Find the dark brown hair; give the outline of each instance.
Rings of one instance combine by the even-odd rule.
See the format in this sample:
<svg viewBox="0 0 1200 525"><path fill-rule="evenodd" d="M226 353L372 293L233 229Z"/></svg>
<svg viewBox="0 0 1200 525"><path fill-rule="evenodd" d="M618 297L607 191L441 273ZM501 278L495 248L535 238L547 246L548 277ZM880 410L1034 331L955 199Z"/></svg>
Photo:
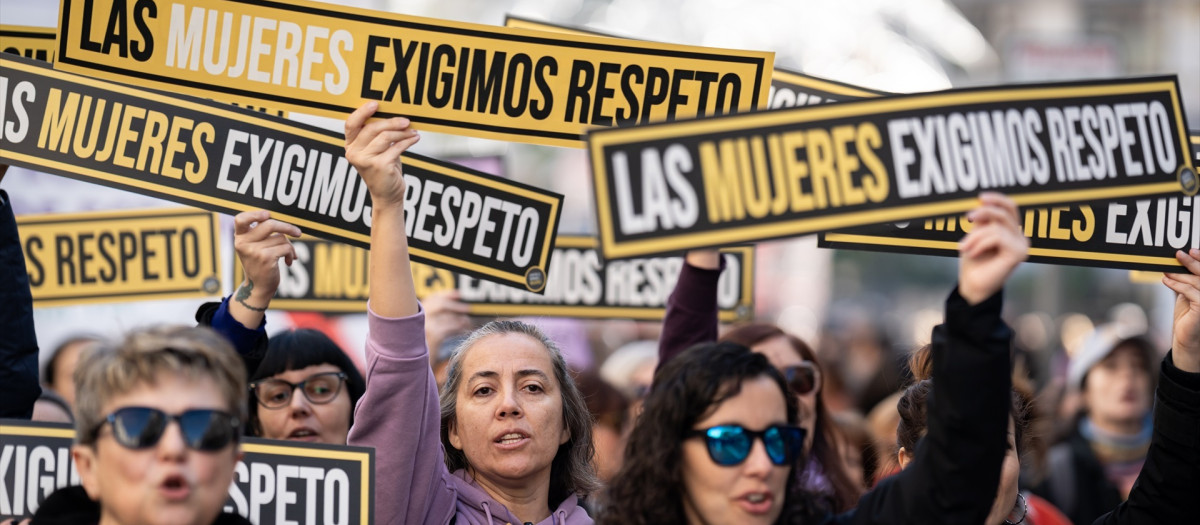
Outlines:
<svg viewBox="0 0 1200 525"><path fill-rule="evenodd" d="M769 377L777 384L785 399L788 423L795 424L797 417L797 400L790 394L782 374L764 357L737 343L702 343L681 353L662 365L656 372L652 388L644 403L644 409L629 439L623 465L608 488L608 504L600 512L596 523L616 525L644 525L686 522L681 461L686 433L718 405L739 393L744 382L760 377ZM805 495L797 489L797 477L791 474L788 478L784 507L778 522L788 522L805 517L812 510ZM803 459L799 457L791 467L795 470L803 467Z"/></svg>
<svg viewBox="0 0 1200 525"><path fill-rule="evenodd" d="M847 474L837 448L836 428L825 405L823 396L824 387L816 393L814 428L809 431L814 433L812 449L810 455L818 461L834 491L834 495L836 508L830 510L843 512L855 507L864 489L856 485ZM811 348L800 339L785 332L775 325L764 323L749 323L737 326L722 337L721 341L728 341L751 347L776 337L784 337L801 358L812 363L822 378L827 377Z"/></svg>
<svg viewBox="0 0 1200 525"><path fill-rule="evenodd" d="M900 420L897 430L897 445L904 448L910 453L914 452L917 442L925 435L927 428L927 400L932 393L934 385L932 377L932 351L930 345L925 345L912 354L909 363L915 382L907 388L897 404ZM1032 411L1032 399L1028 393L1012 389L1010 412L1014 425L1014 441L1016 445L1018 457L1031 448L1032 436L1030 430Z"/></svg>

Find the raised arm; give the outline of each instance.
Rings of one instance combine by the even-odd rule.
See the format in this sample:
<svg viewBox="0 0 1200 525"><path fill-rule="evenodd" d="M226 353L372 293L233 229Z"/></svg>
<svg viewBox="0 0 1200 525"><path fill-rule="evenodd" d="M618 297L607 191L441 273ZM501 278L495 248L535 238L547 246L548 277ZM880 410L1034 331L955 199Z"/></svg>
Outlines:
<svg viewBox="0 0 1200 525"><path fill-rule="evenodd" d="M1097 520L1097 524L1116 525L1174 523L1189 523L1195 520L1195 495L1200 483L1200 250L1193 249L1190 253L1177 252L1176 257L1190 272L1185 274L1166 274L1162 282L1176 293L1171 350L1162 363L1154 410L1154 421L1150 447L1144 464L1127 500L1111 512Z"/></svg>
<svg viewBox="0 0 1200 525"><path fill-rule="evenodd" d="M863 497L854 518L841 521L854 523L984 523L996 496L1005 449L1011 390L1009 350L1012 332L1001 319L1002 285L1017 265L1027 257L1028 241L1020 232L1015 203L999 194L987 193L980 195L981 206L967 215L975 223L972 231L960 244L960 272L958 286L946 301L945 322L934 329L932 341L933 376L934 388L927 404L927 435L918 445L909 467Z"/></svg>
<svg viewBox="0 0 1200 525"><path fill-rule="evenodd" d="M348 435L348 444L375 447L375 515L378 523L416 523L445 524L454 516L456 496L448 481L440 439L440 423L437 390L429 364L424 335L424 316L417 302L409 260L403 207L404 183L400 155L420 138L407 119L395 118L367 122L378 106L372 101L353 113L346 122L346 156L366 183L372 199L372 224L370 258L370 298L368 306L369 333L366 347L367 389L355 408L355 422Z"/></svg>
<svg viewBox="0 0 1200 525"><path fill-rule="evenodd" d="M268 210L255 210L240 213L235 218L235 230L234 247L244 271L244 280L233 294L218 303L206 303L197 310L196 320L202 325L209 326L229 340L243 360L249 377L253 375L266 353L268 342L265 326L265 313L278 288L280 280L279 260L290 266L296 258L295 250L288 237L299 237L301 232L296 226L272 219Z"/></svg>
<svg viewBox="0 0 1200 525"><path fill-rule="evenodd" d="M717 250L693 250L688 253L672 294L668 298L659 345L659 367L684 350L698 343L716 341L718 334L718 309L717 298L719 277L723 267L721 256Z"/></svg>
<svg viewBox="0 0 1200 525"><path fill-rule="evenodd" d="M38 374L38 349L34 327L31 291L20 240L10 200L5 192L0 191L0 305L0 359L0 400L0 418L30 419L34 404L41 393ZM0 163L0 181L9 167Z"/></svg>

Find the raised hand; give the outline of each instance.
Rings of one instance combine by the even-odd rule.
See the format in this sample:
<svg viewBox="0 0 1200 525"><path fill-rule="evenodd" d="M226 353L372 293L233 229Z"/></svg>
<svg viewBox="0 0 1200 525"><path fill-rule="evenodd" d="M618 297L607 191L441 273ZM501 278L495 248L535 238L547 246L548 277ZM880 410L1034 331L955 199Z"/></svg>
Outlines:
<svg viewBox="0 0 1200 525"><path fill-rule="evenodd" d="M247 328L255 328L260 325L264 314L280 283L280 271L277 262L282 258L289 267L296 258L296 252L288 237L300 237L301 231L295 226L270 218L270 213L264 210L241 212L235 218L235 233L234 246L245 272L245 277L229 304L230 314Z"/></svg>
<svg viewBox="0 0 1200 525"><path fill-rule="evenodd" d="M1194 373L1200 372L1200 250L1192 249L1189 254L1178 250L1175 257L1191 273L1164 273L1163 282L1167 287L1176 292L1172 338L1172 356L1176 367L1184 371Z"/></svg>
<svg viewBox="0 0 1200 525"><path fill-rule="evenodd" d="M1009 275L1028 255L1029 241L1021 231L1016 204L1006 196L992 192L980 193L980 206L967 214L974 226L960 243L959 294L972 305L983 301L1001 289Z"/></svg>
<svg viewBox="0 0 1200 525"><path fill-rule="evenodd" d="M420 137L407 118L397 117L366 122L378 109L378 103L373 101L365 104L350 115L345 123L346 157L356 168L359 174L366 183L372 198L373 207L393 205L402 205L405 188L400 157L403 152L419 141Z"/></svg>
<svg viewBox="0 0 1200 525"><path fill-rule="evenodd" d="M370 308L375 314L386 317L400 317L414 315L418 310L408 251L403 204L405 189L400 155L418 141L419 136L407 118L398 117L367 122L378 108L378 102L372 101L366 103L348 117L345 124L346 144L346 156L366 184L371 195L372 207L370 262Z"/></svg>
<svg viewBox="0 0 1200 525"><path fill-rule="evenodd" d="M471 330L471 323L468 313L469 306L460 300L460 293L456 290L443 290L427 295L422 301L426 314L425 332L427 344L431 350L436 350L448 337Z"/></svg>

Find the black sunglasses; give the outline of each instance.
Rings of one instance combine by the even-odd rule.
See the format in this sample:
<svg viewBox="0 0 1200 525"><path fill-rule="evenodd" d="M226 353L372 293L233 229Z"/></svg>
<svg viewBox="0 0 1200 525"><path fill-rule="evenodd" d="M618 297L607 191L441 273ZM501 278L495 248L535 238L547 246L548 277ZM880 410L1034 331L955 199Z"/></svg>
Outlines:
<svg viewBox="0 0 1200 525"><path fill-rule="evenodd" d="M692 430L685 435L689 438L704 437L710 458L719 465L726 466L738 465L746 460L750 453L755 439L761 439L772 464L780 466L790 464L801 452L806 434L805 428L783 425L773 425L761 431L750 430L740 425L720 425L704 429Z"/></svg>
<svg viewBox="0 0 1200 525"><path fill-rule="evenodd" d="M790 391L796 394L802 395L810 393L817 389L818 385L818 380L816 368L812 363L807 361L798 365L790 366L781 370L784 376Z"/></svg>
<svg viewBox="0 0 1200 525"><path fill-rule="evenodd" d="M339 393L348 376L342 372L326 372L315 374L300 382L295 384L279 379L265 379L252 382L250 387L259 403L268 409L276 409L286 407L291 401L294 390L298 388L303 392L308 401L314 404L323 404L331 402Z"/></svg>
<svg viewBox="0 0 1200 525"><path fill-rule="evenodd" d="M154 446L159 442L165 431L169 422L173 420L179 424L185 443L191 449L202 451L214 451L219 450L238 440L240 435L240 422L237 417L224 411L208 409L199 409L189 410L179 414L168 414L161 410L147 407L126 407L117 410L107 416L92 432L93 441L104 424L111 424L112 434L117 443L129 449L142 449Z"/></svg>

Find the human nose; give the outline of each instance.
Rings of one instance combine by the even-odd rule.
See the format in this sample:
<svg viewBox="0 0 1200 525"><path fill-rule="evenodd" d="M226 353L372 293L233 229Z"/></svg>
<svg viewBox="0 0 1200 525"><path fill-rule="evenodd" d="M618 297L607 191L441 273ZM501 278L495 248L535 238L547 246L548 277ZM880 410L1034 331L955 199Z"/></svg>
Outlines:
<svg viewBox="0 0 1200 525"><path fill-rule="evenodd" d="M158 441L156 448L160 458L166 461L179 461L183 459L187 448L179 421L169 421Z"/></svg>
<svg viewBox="0 0 1200 525"><path fill-rule="evenodd" d="M498 408L498 414L500 418L509 417L516 417L521 415L521 408L515 392L512 389L504 391L500 397L500 404Z"/></svg>
<svg viewBox="0 0 1200 525"><path fill-rule="evenodd" d="M301 416L306 415L311 412L311 406L302 386L297 385L293 388L289 403L289 408L294 416Z"/></svg>
<svg viewBox="0 0 1200 525"><path fill-rule="evenodd" d="M750 452L745 463L744 473L749 476L764 479L769 475L774 466L766 450L764 442L762 438L753 440Z"/></svg>

